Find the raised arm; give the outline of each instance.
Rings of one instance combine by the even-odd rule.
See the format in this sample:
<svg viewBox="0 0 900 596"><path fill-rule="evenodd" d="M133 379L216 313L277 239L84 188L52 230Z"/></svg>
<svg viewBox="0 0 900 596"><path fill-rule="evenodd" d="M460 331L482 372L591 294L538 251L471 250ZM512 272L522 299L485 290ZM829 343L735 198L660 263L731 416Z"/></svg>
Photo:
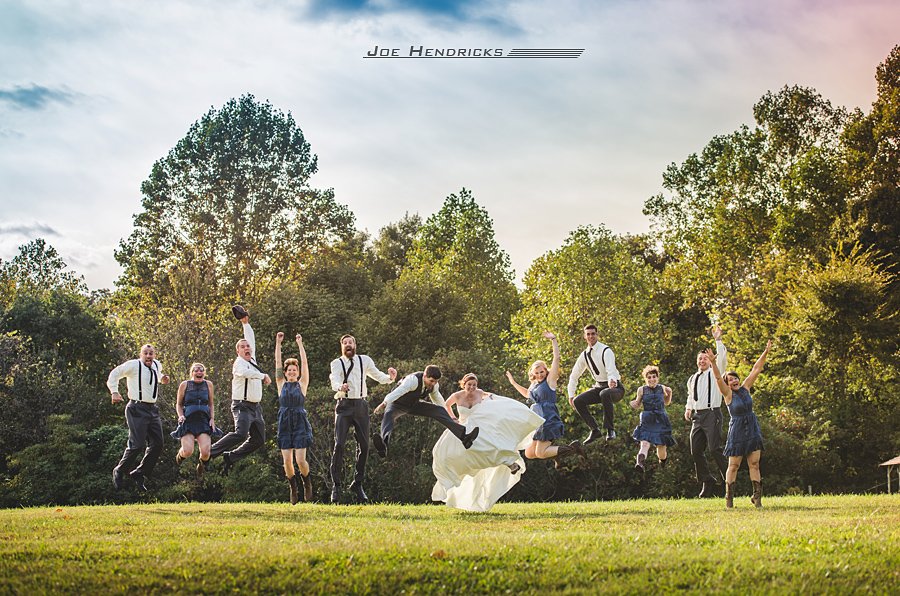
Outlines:
<svg viewBox="0 0 900 596"><path fill-rule="evenodd" d="M276 383L279 395L285 382L282 357L282 344L284 337L284 333L280 331L276 333L275 344L275 365Z"/></svg>
<svg viewBox="0 0 900 596"><path fill-rule="evenodd" d="M720 370L723 371L727 370L728 366L727 359L727 350L721 338L723 333L721 328L717 325L712 328L711 334L715 342L716 348L716 359Z"/></svg>
<svg viewBox="0 0 900 596"><path fill-rule="evenodd" d="M255 334L252 327L249 323L249 317L244 318L246 319L242 319L242 323L244 339L249 343L251 351L251 358L256 360L256 351Z"/></svg>
<svg viewBox="0 0 900 596"><path fill-rule="evenodd" d="M552 389L556 390L558 379L560 375L560 350L557 338L551 331L545 331L542 336L551 341L553 352L553 359L548 374L547 380L548 384Z"/></svg>
<svg viewBox="0 0 900 596"><path fill-rule="evenodd" d="M295 338L298 348L300 360L300 377L299 381L303 394L306 396L310 378L308 361L303 342L302 336L298 333Z"/></svg>
<svg viewBox="0 0 900 596"><path fill-rule="evenodd" d="M705 351L712 368L714 377L722 395L726 405L730 404L732 399L732 393L731 389L725 381L723 377L723 373L719 369L715 356L710 348Z"/></svg>
<svg viewBox="0 0 900 596"><path fill-rule="evenodd" d="M508 379L511 384L521 395L527 399L529 398L528 389L521 385L517 383L510 372L506 370L506 375Z"/></svg>
<svg viewBox="0 0 900 596"><path fill-rule="evenodd" d="M746 389L750 390L755 382L756 379L764 368L768 354L772 345L772 341L768 340L767 345L765 349L754 365L751 371L745 379L743 385Z"/></svg>

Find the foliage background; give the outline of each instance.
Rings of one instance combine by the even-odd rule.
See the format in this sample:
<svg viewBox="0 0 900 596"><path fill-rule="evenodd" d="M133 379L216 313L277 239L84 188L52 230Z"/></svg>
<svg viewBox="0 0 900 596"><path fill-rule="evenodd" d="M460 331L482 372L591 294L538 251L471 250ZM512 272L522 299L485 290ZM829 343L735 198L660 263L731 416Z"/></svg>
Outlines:
<svg viewBox="0 0 900 596"><path fill-rule="evenodd" d="M762 463L768 493L874 491L883 483L877 463L900 454L900 395L897 391L900 249L900 45L876 68L877 99L868 112L834 106L813 89L796 86L765 92L752 109L753 123L718 137L664 171L661 192L644 203L653 231L641 236L617 236L598 221L579 222L561 246L534 260L517 289L508 255L495 240L491 216L466 187L448 195L440 211L426 216L406 213L373 236L356 229L354 215L327 190L308 185L317 159L292 115L246 94L204 114L153 168L142 186L143 207L115 254L124 269L114 291L90 291L47 242L36 238L0 269L0 505L104 503L138 500L136 492L113 492L108 474L126 443L122 411L110 405L104 383L109 370L151 340L173 379L185 378L191 361L203 361L218 389L217 420L228 428L230 369L238 329L228 309L236 301L250 308L262 367L271 371L274 333L303 333L313 376L308 399L315 440L310 456L318 498L327 496L333 403L326 375L342 334L352 333L383 370L393 365L404 375L436 362L445 373L445 394L464 373L474 370L487 390L510 396L505 370L522 377L530 361L551 357L541 332L548 328L560 335L564 377L581 348L580 328L591 321L614 350L629 394L641 384L639 372L646 363L658 363L676 396L669 412L678 441L666 471L651 465L646 476L634 473L628 437L638 418L623 400L615 413L622 441L591 447L589 460L558 471L547 462L533 462L507 499L534 501L686 496L696 491L682 406L696 351L710 345L709 324L723 325L731 368L745 375L769 337L777 344L753 394L767 444ZM283 501L286 489L273 443L277 396L269 389L264 404L271 442L225 477L210 473L200 483L174 465L175 441L168 442L153 480L153 497L165 501ZM433 481L430 450L441 428L421 421L405 421L399 428L390 460L370 459L367 490L375 500L426 503ZM562 397L560 408L569 442L587 430ZM169 432L175 424L173 384L162 393L161 410ZM370 391L373 408L389 389L379 385Z"/></svg>

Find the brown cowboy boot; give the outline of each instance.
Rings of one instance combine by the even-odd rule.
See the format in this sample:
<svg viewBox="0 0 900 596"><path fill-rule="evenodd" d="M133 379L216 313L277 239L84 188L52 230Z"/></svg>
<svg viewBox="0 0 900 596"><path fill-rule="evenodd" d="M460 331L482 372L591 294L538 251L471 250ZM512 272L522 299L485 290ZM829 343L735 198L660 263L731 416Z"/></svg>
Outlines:
<svg viewBox="0 0 900 596"><path fill-rule="evenodd" d="M302 476L302 480L304 489L304 500L307 502L311 502L313 499L313 492L312 488L311 479L309 475Z"/></svg>
<svg viewBox="0 0 900 596"><path fill-rule="evenodd" d="M760 508L762 507L761 500L762 495L762 491L761 480L757 481L751 481L753 486L753 493L751 497L751 501L755 507Z"/></svg>
<svg viewBox="0 0 900 596"><path fill-rule="evenodd" d="M726 492L725 496L726 502L726 508L731 510L734 506L733 502L734 492L734 482L728 483L726 481Z"/></svg>
<svg viewBox="0 0 900 596"><path fill-rule="evenodd" d="M290 487L290 501L293 506L298 502L299 498L299 492L297 479L296 474L288 478L288 480Z"/></svg>

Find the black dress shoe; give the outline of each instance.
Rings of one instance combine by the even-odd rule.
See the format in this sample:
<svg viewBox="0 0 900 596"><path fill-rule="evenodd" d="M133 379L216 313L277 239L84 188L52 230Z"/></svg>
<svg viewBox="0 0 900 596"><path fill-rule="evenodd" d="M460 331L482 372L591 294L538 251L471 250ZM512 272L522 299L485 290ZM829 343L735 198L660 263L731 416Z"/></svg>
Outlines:
<svg viewBox="0 0 900 596"><path fill-rule="evenodd" d="M232 312L236 319L240 320L246 317L249 317L249 313L243 306L239 305L233 305L232 308Z"/></svg>
<svg viewBox="0 0 900 596"><path fill-rule="evenodd" d="M591 429L588 435L582 443L585 446L598 440L601 438L601 433L599 429Z"/></svg>
<svg viewBox="0 0 900 596"><path fill-rule="evenodd" d="M112 481L115 489L119 491L122 487L123 480L124 480L122 472L117 468L112 471Z"/></svg>
<svg viewBox="0 0 900 596"><path fill-rule="evenodd" d="M614 440L617 436L615 431L611 429L610 429L606 431L606 439L607 441Z"/></svg>
<svg viewBox="0 0 900 596"><path fill-rule="evenodd" d="M143 473L137 470L133 470L129 475L138 490L142 492L146 492L148 491Z"/></svg>
<svg viewBox="0 0 900 596"><path fill-rule="evenodd" d="M228 452L224 452L222 458L223 456L223 464L221 472L222 476L227 476L234 465L234 463L231 458Z"/></svg>
<svg viewBox="0 0 900 596"><path fill-rule="evenodd" d="M468 449L471 447L478 435L480 430L478 426L471 431L471 432L464 435L462 442L465 448Z"/></svg>
<svg viewBox="0 0 900 596"><path fill-rule="evenodd" d="M352 483L349 488L354 494L357 503L364 504L368 502L368 498L361 485Z"/></svg>
<svg viewBox="0 0 900 596"><path fill-rule="evenodd" d="M386 458L387 452L387 447L382 438L380 434L375 434L372 438L373 445L376 451L381 458Z"/></svg>
<svg viewBox="0 0 900 596"><path fill-rule="evenodd" d="M340 504L340 487L334 486L331 491L330 502L333 504Z"/></svg>

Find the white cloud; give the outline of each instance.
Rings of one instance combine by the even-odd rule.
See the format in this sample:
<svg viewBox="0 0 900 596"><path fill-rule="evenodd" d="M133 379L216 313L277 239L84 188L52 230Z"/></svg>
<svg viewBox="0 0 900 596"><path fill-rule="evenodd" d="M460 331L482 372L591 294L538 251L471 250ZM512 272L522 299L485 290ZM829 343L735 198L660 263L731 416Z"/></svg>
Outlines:
<svg viewBox="0 0 900 596"><path fill-rule="evenodd" d="M165 2L152 5L104 2L3 5L0 12L0 49L5 57L0 89L31 85L77 93L77 101L26 111L0 106L0 207L23 221L44 221L72 241L72 256L91 269L90 286L110 286L118 271L111 251L131 231L131 216L140 209L140 187L155 160L165 155L204 112L248 91L293 114L320 159L314 185L335 188L337 199L351 206L360 226L374 231L410 211L429 216L448 194L467 186L493 216L499 241L510 254L519 275L540 254L559 245L570 230L584 223L606 223L616 232L644 232L649 224L641 213L642 201L659 190L664 166L702 148L710 138L752 121L751 105L768 90L795 83L811 86L838 104L865 107L874 99L874 69L894 45L900 7L878 0L850 4L793 2L548 2L469 4L481 12L473 22L410 11L381 14L366 12L311 20L307 3L235 2ZM584 47L586 52L578 60L363 60L363 54L376 44L404 48L410 44L443 47Z"/></svg>

